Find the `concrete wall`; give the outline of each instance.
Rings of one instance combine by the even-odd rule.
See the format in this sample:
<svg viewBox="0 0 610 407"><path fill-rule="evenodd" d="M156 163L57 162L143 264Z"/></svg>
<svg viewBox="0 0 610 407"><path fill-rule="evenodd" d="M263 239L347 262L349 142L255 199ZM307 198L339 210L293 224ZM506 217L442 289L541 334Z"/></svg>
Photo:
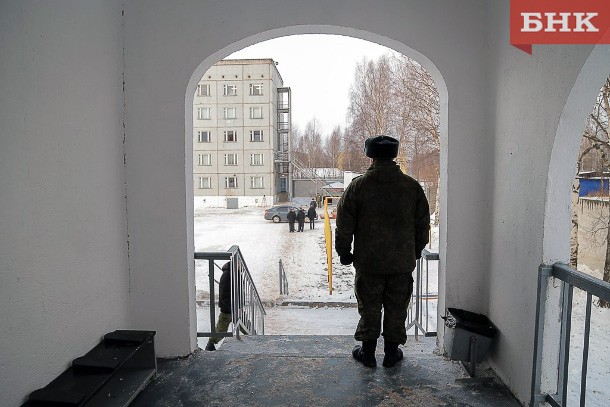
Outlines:
<svg viewBox="0 0 610 407"><path fill-rule="evenodd" d="M531 376L531 361L536 304L537 266L548 258L566 261L569 257L569 245L560 245L543 255L543 240L552 239L569 242L571 184L575 174L576 156L587 112L575 118L577 124L567 137L576 141L574 148L564 145L554 146L562 112L577 77L591 50L591 46L534 46L533 57L509 45L509 2L495 2L490 11L489 30L490 68L489 73L489 134L495 135L494 158L494 178L492 204L492 242L489 275L490 318L498 326L500 333L495 346L493 367L510 388L514 390L520 400L527 400ZM552 151L557 147L563 152L554 165L565 168L570 175L560 189L559 198L548 201L548 197L539 192L554 190L553 175L549 168ZM563 214L557 213L552 226L545 221L545 202L551 206L569 209ZM560 233L553 229L558 224L564 224L568 227ZM595 95L588 100L582 99L591 108ZM600 87L607 70L599 73Z"/></svg>
<svg viewBox="0 0 610 407"><path fill-rule="evenodd" d="M441 94L441 153L440 308L450 306L488 313L501 332L491 358L495 370L523 402L528 399L532 353L536 271L539 262L567 258L569 235L569 190L575 172L567 164L576 157L582 123L607 72L609 47L593 49L598 58L589 65L591 46L534 46L534 57L508 46L508 2L425 0L394 1L340 0L225 2L134 0L126 2L123 22L120 1L93 0L38 3L4 1L0 7L0 133L3 141L0 151L0 305L2 309L0 390L8 389L8 405L16 404L27 391L44 384L68 365L69 361L91 347L104 332L124 326L156 330L159 356L186 355L196 347L193 254L192 103L196 85L209 66L231 53L259 41L290 34L323 33L347 35L380 43L418 60L432 73ZM123 165L123 112L126 116L126 172ZM120 92L124 62L126 91ZM129 226L129 266L127 262L127 222Z"/></svg>
<svg viewBox="0 0 610 407"><path fill-rule="evenodd" d="M72 359L87 352L109 331L127 327L129 275L128 271L123 150L122 38L121 1L94 0L86 2L74 1L34 2L28 1L1 1L0 6L0 365L0 405L19 406L28 393L45 385L67 367Z"/></svg>
<svg viewBox="0 0 610 407"><path fill-rule="evenodd" d="M443 144L445 149L442 172L446 194L442 214L450 221L443 223L441 232L442 274L447 264L447 305L487 312L486 272L489 261L489 208L491 139L486 132L485 113L485 27L481 24L486 12L485 1L396 2L338 1L330 3L321 0L288 3L227 1L220 6L192 0L176 3L131 1L126 4L125 21L127 124L127 177L129 189L128 210L130 214L132 301L135 319L141 328L157 327L160 355L186 354L195 347L194 340L187 341L189 329L194 329L193 295L192 244L191 161L184 163L185 151L191 156L192 95L201 76L213 63L232 52L262 40L290 34L309 33L331 33L349 35L378 42L414 57L426 66L438 82L442 99Z"/></svg>

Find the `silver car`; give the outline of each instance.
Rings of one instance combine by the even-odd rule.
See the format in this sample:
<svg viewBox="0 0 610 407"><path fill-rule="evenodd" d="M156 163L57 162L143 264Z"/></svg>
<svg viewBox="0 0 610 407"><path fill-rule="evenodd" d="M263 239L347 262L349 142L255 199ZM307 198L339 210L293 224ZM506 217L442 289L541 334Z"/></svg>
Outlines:
<svg viewBox="0 0 610 407"><path fill-rule="evenodd" d="M271 220L275 223L283 222L287 222L287 215L291 208L293 208L296 214L299 208L291 205L277 205L265 210L264 217L267 220Z"/></svg>

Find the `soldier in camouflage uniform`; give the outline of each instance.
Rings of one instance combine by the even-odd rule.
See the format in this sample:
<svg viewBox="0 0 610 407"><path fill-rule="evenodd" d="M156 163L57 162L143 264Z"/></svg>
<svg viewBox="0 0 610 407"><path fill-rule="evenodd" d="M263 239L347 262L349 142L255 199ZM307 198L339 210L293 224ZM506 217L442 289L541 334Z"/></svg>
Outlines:
<svg viewBox="0 0 610 407"><path fill-rule="evenodd" d="M403 358L402 350L398 346L406 342L406 315L413 287L412 272L429 238L429 206L423 190L417 181L403 173L393 160L398 154L398 140L387 136L379 136L365 140L365 154L372 159L372 164L363 176L355 178L346 189L338 205L337 212L335 247L343 265L353 263L356 271L355 290L360 318L354 338L363 345L356 346L352 353L353 357L368 367L376 367L375 350L382 326L382 307L384 311L383 325L384 347L385 356L383 362L383 367L392 367Z"/></svg>

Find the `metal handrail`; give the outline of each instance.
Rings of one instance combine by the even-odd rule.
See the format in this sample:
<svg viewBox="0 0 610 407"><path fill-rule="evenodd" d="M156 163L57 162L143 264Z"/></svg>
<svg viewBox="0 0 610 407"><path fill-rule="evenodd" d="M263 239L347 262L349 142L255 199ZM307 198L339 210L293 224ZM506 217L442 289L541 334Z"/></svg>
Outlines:
<svg viewBox="0 0 610 407"><path fill-rule="evenodd" d="M569 362L573 287L579 288L587 293L587 299L585 312L583 348L581 371L580 405L585 406L586 383L589 351L589 344L592 298L594 296L603 300L610 301L610 283L595 278L579 271L563 263L556 263L552 265L541 265L539 269L538 290L534 344L531 405L538 405L544 402L554 406L567 406L568 368ZM561 327L557 373L557 392L552 394L541 392L543 340L545 323L546 301L546 296L551 277L562 281L561 314Z"/></svg>
<svg viewBox="0 0 610 407"><path fill-rule="evenodd" d="M414 326L416 341L420 332L426 337L432 337L437 336L437 332L429 330L429 300L438 299L438 293L430 293L429 286L429 261L439 261L439 253L429 251L428 249L423 249L421 258L416 261L416 273L414 281L414 292L409 307L407 317L407 330ZM425 260L425 288L423 278L424 272L423 265Z"/></svg>
<svg viewBox="0 0 610 407"><path fill-rule="evenodd" d="M235 336L239 339L240 332L250 335L264 334L264 318L266 314L261 300L242 254L238 246L234 245L227 252L194 252L194 260L207 260L209 268L210 304L210 332L197 332L197 337L205 337L218 336L222 337ZM233 332L223 333L216 332L215 313L214 272L216 267L215 260L230 260L231 286L231 303Z"/></svg>
<svg viewBox="0 0 610 407"><path fill-rule="evenodd" d="M288 295L289 293L288 286L288 282L286 273L281 258L279 261L279 279L280 295Z"/></svg>

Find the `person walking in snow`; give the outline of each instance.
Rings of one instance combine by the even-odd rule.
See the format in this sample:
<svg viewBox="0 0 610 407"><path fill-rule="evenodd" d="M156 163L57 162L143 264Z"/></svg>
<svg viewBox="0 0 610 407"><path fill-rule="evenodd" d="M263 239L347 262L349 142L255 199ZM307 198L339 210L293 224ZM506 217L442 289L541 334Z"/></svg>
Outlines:
<svg viewBox="0 0 610 407"><path fill-rule="evenodd" d="M353 347L352 356L367 367L376 367L375 351L380 332L384 338L384 367L392 367L404 357L399 345L405 343L407 338L405 325L408 306L413 288L412 272L429 238L429 206L423 190L417 181L403 173L393 159L397 157L399 141L386 135L366 139L364 150L366 156L372 159L372 163L364 175L355 178L346 189L337 209L335 249L343 265L355 264L355 290L360 318L354 337L363 344Z"/></svg>
<svg viewBox="0 0 610 407"><path fill-rule="evenodd" d="M295 212L294 213L294 208L291 207L290 210L287 215L287 219L289 223L289 232L294 232L294 226L297 216Z"/></svg>
<svg viewBox="0 0 610 407"><path fill-rule="evenodd" d="M308 219L309 217L310 229L314 229L315 227L315 220L317 216L316 210L314 204L311 204L309 208L307 214Z"/></svg>
<svg viewBox="0 0 610 407"><path fill-rule="evenodd" d="M306 216L303 208L301 206L296 216L296 218L298 222L298 232L304 232L304 226L305 218Z"/></svg>

